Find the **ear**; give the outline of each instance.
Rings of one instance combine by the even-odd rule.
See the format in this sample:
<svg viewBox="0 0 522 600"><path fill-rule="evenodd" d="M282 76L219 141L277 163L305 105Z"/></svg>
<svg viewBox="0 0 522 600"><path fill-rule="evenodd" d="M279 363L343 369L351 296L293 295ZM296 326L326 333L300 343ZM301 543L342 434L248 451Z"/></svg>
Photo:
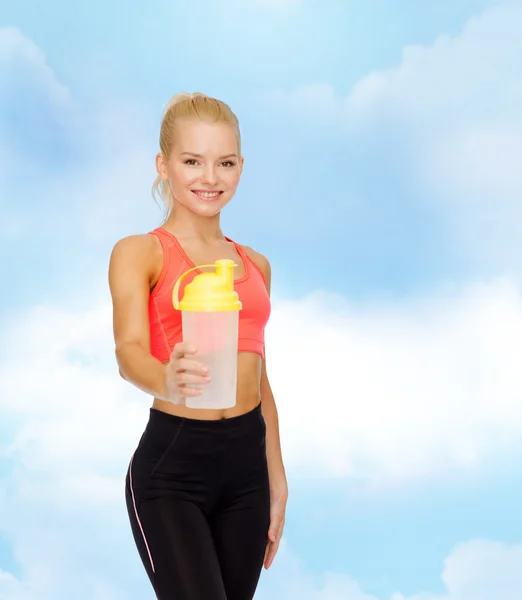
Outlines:
<svg viewBox="0 0 522 600"><path fill-rule="evenodd" d="M240 174L242 173L244 164L244 158L242 155L239 160L240 170Z"/></svg>
<svg viewBox="0 0 522 600"><path fill-rule="evenodd" d="M156 166L157 172L159 176L162 180L168 180L168 175L167 170L166 163L162 154L158 153L156 156Z"/></svg>

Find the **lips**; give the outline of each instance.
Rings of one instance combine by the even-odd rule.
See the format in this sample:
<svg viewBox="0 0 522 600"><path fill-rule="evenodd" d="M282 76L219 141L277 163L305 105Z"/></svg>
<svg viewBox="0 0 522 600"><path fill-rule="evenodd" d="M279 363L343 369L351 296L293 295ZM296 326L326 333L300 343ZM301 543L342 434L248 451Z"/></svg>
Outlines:
<svg viewBox="0 0 522 600"><path fill-rule="evenodd" d="M198 198L207 201L211 201L216 199L220 197L220 195L224 192L220 191L197 190L191 190Z"/></svg>

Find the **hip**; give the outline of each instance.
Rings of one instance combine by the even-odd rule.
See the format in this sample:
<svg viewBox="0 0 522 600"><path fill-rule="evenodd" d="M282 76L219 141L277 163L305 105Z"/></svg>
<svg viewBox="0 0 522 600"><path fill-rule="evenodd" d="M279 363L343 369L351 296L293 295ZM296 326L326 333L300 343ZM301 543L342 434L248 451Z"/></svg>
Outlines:
<svg viewBox="0 0 522 600"><path fill-rule="evenodd" d="M204 505L221 495L232 496L242 495L251 490L266 490L268 481L266 453L266 428L260 403L251 410L238 416L215 420L195 419L173 415L151 408L148 422L130 463L128 480L132 477L135 490L143 498L170 495L189 498Z"/></svg>

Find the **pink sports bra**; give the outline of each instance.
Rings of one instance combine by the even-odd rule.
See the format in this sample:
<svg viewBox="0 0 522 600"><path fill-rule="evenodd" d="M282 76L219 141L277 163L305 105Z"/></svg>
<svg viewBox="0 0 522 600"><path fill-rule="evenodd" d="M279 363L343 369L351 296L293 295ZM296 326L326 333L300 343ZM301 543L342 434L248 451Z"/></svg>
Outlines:
<svg viewBox="0 0 522 600"><path fill-rule="evenodd" d="M186 271L195 266L190 260L175 236L163 228L159 227L148 233L159 237L163 250L163 266L157 283L149 296L150 348L151 354L162 362L167 362L176 343L182 340L182 331L181 312L172 306L172 290L178 278ZM264 331L271 312L271 305L263 273L238 244L227 238L226 239L233 243L244 264L244 276L234 281L234 287L242 304L242 308L239 312L239 330L238 351L258 353L264 359ZM193 277L202 271L198 269L187 275L180 285L180 297L182 297L185 285L191 281Z"/></svg>

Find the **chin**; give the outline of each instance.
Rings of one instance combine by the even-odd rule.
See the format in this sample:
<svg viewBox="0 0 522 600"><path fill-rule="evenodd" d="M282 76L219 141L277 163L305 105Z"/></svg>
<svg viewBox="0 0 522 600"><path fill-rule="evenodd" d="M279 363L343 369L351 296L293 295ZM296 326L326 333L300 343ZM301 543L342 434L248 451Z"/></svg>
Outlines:
<svg viewBox="0 0 522 600"><path fill-rule="evenodd" d="M211 217L216 215L227 205L230 200L230 198L223 199L222 197L215 201L211 202L207 202L201 201L192 197L190 200L186 199L182 204L190 211L200 216Z"/></svg>
<svg viewBox="0 0 522 600"><path fill-rule="evenodd" d="M217 206L213 207L209 206L210 207L195 207L190 210L195 214L202 217L209 217L207 218L213 217L219 214L224 206Z"/></svg>

